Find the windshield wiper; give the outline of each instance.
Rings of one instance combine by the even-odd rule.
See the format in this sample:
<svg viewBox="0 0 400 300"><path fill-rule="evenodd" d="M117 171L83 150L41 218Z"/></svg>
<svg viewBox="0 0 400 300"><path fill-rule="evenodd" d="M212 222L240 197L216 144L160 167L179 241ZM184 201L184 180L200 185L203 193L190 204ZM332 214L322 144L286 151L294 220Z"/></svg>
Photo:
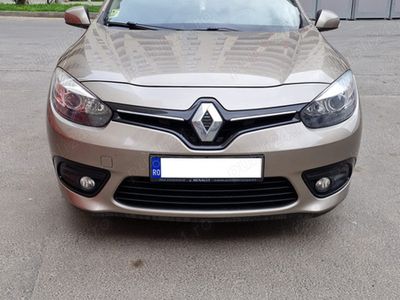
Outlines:
<svg viewBox="0 0 400 300"><path fill-rule="evenodd" d="M181 29L177 28L158 25L143 24L139 23L129 22L122 22L106 21L106 25L110 27L122 27L127 28L131 30L161 30L159 29L167 30L171 30L180 31L185 29ZM191 30L198 31L239 31L239 30L231 28L225 27L209 27L205 28L195 28Z"/></svg>
<svg viewBox="0 0 400 300"><path fill-rule="evenodd" d="M203 28L195 29L193 30L200 31L239 31L239 30L231 28L225 27L206 27L208 28Z"/></svg>
<svg viewBox="0 0 400 300"><path fill-rule="evenodd" d="M106 24L107 26L112 27L122 27L127 28L131 30L158 30L162 29L167 30L181 30L177 28L176 28L160 26L156 25L144 24L129 22L123 23L125 22L119 22L107 21Z"/></svg>

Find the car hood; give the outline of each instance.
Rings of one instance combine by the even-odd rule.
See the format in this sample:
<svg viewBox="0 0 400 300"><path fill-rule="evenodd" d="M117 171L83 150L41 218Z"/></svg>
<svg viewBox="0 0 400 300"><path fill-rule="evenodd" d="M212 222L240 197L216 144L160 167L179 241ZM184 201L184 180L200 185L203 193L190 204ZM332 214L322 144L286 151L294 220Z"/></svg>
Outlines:
<svg viewBox="0 0 400 300"><path fill-rule="evenodd" d="M82 82L96 81L126 83L139 86L188 87L269 87L287 84L308 83L331 83L349 68L347 62L328 44L320 33L311 25L294 32L213 32L191 31L137 31L120 28L109 28L95 22L88 30L61 58L58 65Z"/></svg>

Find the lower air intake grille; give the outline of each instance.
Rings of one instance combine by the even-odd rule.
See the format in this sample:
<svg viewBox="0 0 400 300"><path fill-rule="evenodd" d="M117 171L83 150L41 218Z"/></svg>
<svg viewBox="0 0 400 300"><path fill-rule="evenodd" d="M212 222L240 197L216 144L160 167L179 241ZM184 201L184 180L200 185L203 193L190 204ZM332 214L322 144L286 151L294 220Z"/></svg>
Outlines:
<svg viewBox="0 0 400 300"><path fill-rule="evenodd" d="M277 208L289 205L294 203L298 200L298 195L289 181L284 178L265 178L263 182L254 183L182 183L160 182L150 182L149 178L139 177L131 177L124 180L118 188L114 196L115 200L123 205L141 208L175 210L236 210Z"/></svg>

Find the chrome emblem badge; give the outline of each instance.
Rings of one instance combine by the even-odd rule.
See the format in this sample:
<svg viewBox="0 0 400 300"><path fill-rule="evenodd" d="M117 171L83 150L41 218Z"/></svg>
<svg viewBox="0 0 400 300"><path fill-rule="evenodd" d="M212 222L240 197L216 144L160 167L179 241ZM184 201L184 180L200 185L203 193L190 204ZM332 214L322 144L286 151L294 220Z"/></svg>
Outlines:
<svg viewBox="0 0 400 300"><path fill-rule="evenodd" d="M211 103L202 103L199 107L192 119L192 123L194 128L200 139L204 142L210 142L214 141L214 140L222 126L223 120L221 116L215 106Z"/></svg>

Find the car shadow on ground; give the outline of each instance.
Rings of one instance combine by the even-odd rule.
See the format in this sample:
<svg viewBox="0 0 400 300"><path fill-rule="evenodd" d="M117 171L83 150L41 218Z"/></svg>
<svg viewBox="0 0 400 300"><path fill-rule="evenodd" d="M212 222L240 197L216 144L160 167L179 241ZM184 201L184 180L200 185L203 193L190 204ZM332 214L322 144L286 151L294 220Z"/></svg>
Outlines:
<svg viewBox="0 0 400 300"><path fill-rule="evenodd" d="M152 240L156 239L197 240L255 239L262 238L272 238L284 236L286 237L315 236L322 234L326 234L325 230L334 220L333 214L329 214L316 218L312 218L308 216L288 217L281 217L277 219L216 222L204 221L190 222L168 221L136 219L131 217L102 215L96 215L81 211L71 206L68 210L67 222L72 231L94 239L102 239L122 237L133 239L147 239Z"/></svg>

